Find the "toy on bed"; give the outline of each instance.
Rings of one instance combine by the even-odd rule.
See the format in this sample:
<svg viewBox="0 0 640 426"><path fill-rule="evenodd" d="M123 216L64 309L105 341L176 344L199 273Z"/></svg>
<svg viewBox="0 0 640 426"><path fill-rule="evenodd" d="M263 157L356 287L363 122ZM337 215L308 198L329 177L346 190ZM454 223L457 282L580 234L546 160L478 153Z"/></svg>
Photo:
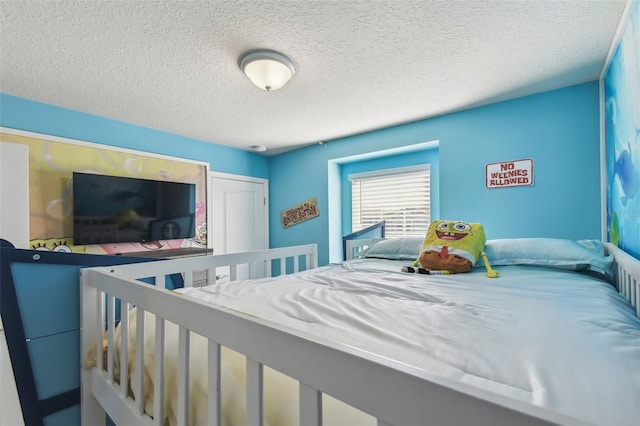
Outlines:
<svg viewBox="0 0 640 426"><path fill-rule="evenodd" d="M415 268L418 267L417 273L430 274L448 274L470 272L481 256L490 279L498 276L498 271L492 269L488 260L483 250L486 242L486 238L482 223L469 223L461 221L436 220L430 224L424 240L418 257L411 267L403 267L404 272L416 272Z"/></svg>

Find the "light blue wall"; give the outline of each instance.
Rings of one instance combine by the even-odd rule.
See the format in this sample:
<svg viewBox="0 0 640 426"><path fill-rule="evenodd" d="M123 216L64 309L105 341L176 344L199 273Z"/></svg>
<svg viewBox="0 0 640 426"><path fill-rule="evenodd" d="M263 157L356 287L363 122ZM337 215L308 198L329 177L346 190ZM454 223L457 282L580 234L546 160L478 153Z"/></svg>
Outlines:
<svg viewBox="0 0 640 426"><path fill-rule="evenodd" d="M532 237L599 238L601 213L600 192L600 163L598 81L579 85L345 138L322 145L315 145L270 158L270 242L272 247L318 242L320 265L329 262L329 247L337 247L334 241L341 228L329 223L329 217L335 217L335 197L341 197L328 183L334 170L330 165L342 158L435 140L439 140L440 218L458 219L484 223L488 238ZM522 159L533 158L535 185L527 187L486 189L484 172L486 163ZM283 209L317 196L321 216L285 229L280 225L279 216Z"/></svg>
<svg viewBox="0 0 640 426"><path fill-rule="evenodd" d="M268 158L258 154L151 129L72 110L58 107L0 93L0 126L90 142L195 160L209 162L212 171L216 171L262 178L269 178Z"/></svg>

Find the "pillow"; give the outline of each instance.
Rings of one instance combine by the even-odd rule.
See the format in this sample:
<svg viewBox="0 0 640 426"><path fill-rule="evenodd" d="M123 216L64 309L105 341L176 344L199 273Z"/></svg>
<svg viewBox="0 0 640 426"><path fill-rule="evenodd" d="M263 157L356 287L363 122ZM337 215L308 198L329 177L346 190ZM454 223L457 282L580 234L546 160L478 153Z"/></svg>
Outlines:
<svg viewBox="0 0 640 426"><path fill-rule="evenodd" d="M399 237L395 238L385 239L377 242L370 247L364 250L361 256L367 258L378 258L394 260L415 260L420 251L423 239L422 237Z"/></svg>
<svg viewBox="0 0 640 426"><path fill-rule="evenodd" d="M519 238L515 239L503 239L487 240L484 250L491 265L532 265L554 267L579 271L594 271L604 274L610 280L613 276L613 255L605 256L604 245L600 240L578 240L547 238Z"/></svg>

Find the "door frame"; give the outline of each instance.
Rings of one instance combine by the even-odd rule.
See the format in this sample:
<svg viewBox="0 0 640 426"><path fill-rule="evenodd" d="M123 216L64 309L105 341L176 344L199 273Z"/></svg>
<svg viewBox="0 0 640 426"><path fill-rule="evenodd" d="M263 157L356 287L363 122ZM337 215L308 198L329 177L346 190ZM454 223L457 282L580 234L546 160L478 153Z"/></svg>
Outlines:
<svg viewBox="0 0 640 426"><path fill-rule="evenodd" d="M213 200L213 186L212 179L215 178L231 180L235 180L259 184L262 184L263 188L265 213L263 218L264 222L264 240L266 244L266 248L270 248L269 231L269 180L267 179L242 175L213 171L209 171L209 184L210 190L208 200L208 209L210 213L211 225L212 227L213 213L213 207L211 204ZM211 237L211 244L213 247L213 240Z"/></svg>

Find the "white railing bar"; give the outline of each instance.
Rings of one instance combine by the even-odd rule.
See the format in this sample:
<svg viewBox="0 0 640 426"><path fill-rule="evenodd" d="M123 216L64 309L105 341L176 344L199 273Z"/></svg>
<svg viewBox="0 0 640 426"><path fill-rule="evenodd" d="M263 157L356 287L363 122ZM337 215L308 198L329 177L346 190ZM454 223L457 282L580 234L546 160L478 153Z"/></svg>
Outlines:
<svg viewBox="0 0 640 426"><path fill-rule="evenodd" d="M163 274L168 275L181 273L187 270L199 270L211 267L216 267L229 266L232 262L238 264L247 264L251 262L264 261L270 261L274 259L279 259L284 256L290 256L298 254L304 254L315 258L317 253L317 246L313 244L290 247L279 248L260 250L242 253L238 253L222 254L214 256L197 256L171 259L160 262L142 262L120 265L117 266L118 275L133 278L143 278ZM115 267L97 267L92 269L101 269L107 271L112 271Z"/></svg>
<svg viewBox="0 0 640 426"><path fill-rule="evenodd" d="M246 405L247 403L246 422L246 426L263 426L263 365L247 357L246 358Z"/></svg>
<svg viewBox="0 0 640 426"><path fill-rule="evenodd" d="M145 310L137 306L136 323L136 336L135 369L135 386L134 393L137 397L135 401L135 407L138 414L142 415L144 412L143 382L144 372L144 345L145 325Z"/></svg>
<svg viewBox="0 0 640 426"><path fill-rule="evenodd" d="M121 395L128 396L128 382L129 384L128 369L129 361L128 356L129 334L129 303L121 299L120 316L120 389Z"/></svg>
<svg viewBox="0 0 640 426"><path fill-rule="evenodd" d="M280 259L280 275L282 276L286 275L286 258L284 257Z"/></svg>
<svg viewBox="0 0 640 426"><path fill-rule="evenodd" d="M230 281L235 281L237 278L237 264L232 264L230 265L229 266L229 277Z"/></svg>
<svg viewBox="0 0 640 426"><path fill-rule="evenodd" d="M221 385L221 345L212 340L208 340L208 421L210 425L217 426L222 426Z"/></svg>
<svg viewBox="0 0 640 426"><path fill-rule="evenodd" d="M215 284L217 279L216 274L216 268L214 267L208 267L210 268L206 268L206 278L207 284Z"/></svg>
<svg viewBox="0 0 640 426"><path fill-rule="evenodd" d="M96 362L98 370L101 374L104 368L102 351L102 347L103 341L102 336L104 336L104 318L104 297L103 292L98 290L96 293L96 322L95 326L97 330L97 336L100 336L96 344Z"/></svg>
<svg viewBox="0 0 640 426"><path fill-rule="evenodd" d="M155 332L155 346L154 359L155 363L154 368L154 423L158 426L163 426L164 422L164 387L165 377L164 373L165 355L165 320L162 318L156 315Z"/></svg>
<svg viewBox="0 0 640 426"><path fill-rule="evenodd" d="M640 316L640 283L638 280L634 279L633 281L633 285L635 289L635 300L631 301L632 305L636 308L636 314L639 318Z"/></svg>
<svg viewBox="0 0 640 426"><path fill-rule="evenodd" d="M249 262L248 265L249 270L249 274L248 278L251 279L260 278L256 275L258 275L257 270L258 270L258 266L256 262Z"/></svg>
<svg viewBox="0 0 640 426"><path fill-rule="evenodd" d="M193 285L193 271L190 270L183 273L183 286L186 287L192 287Z"/></svg>
<svg viewBox="0 0 640 426"><path fill-rule="evenodd" d="M294 271L292 272L299 272L299 256L295 256L293 257L294 261Z"/></svg>
<svg viewBox="0 0 640 426"><path fill-rule="evenodd" d="M115 324L115 299L112 295L107 295L107 309L108 321L107 332L108 340L107 363L107 379L109 383L113 383L114 379L114 352L115 346L114 342ZM99 356L102 354L98 350L97 355Z"/></svg>
<svg viewBox="0 0 640 426"><path fill-rule="evenodd" d="M322 426L322 392L319 391L304 383L300 382L299 385L299 394L300 416L300 425L309 426Z"/></svg>
<svg viewBox="0 0 640 426"><path fill-rule="evenodd" d="M187 328L180 326L178 334L178 368L177 372L178 376L177 403L177 410L176 417L178 426L189 426L189 405L188 407L189 395L190 371L189 372L190 350L190 332Z"/></svg>

